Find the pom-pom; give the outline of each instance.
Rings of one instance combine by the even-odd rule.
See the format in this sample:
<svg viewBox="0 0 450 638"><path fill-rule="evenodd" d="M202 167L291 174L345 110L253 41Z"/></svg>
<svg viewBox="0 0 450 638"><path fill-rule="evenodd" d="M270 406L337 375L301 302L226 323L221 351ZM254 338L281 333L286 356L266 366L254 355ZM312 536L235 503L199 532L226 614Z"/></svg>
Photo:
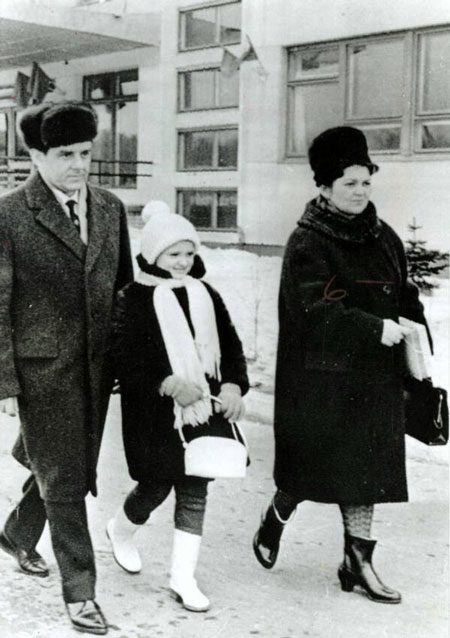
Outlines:
<svg viewBox="0 0 450 638"><path fill-rule="evenodd" d="M145 224L154 214L158 213L162 213L166 214L171 212L169 205L165 202L161 200L150 200L144 207L141 214L142 219Z"/></svg>

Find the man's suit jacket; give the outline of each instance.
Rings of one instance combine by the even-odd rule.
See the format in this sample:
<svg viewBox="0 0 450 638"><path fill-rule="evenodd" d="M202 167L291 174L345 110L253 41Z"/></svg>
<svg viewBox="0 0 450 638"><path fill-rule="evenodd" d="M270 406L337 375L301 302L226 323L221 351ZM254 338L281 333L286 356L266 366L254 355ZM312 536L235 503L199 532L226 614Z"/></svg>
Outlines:
<svg viewBox="0 0 450 638"><path fill-rule="evenodd" d="M88 246L83 245L76 229L37 172L23 185L0 198L0 398L18 395L21 428L14 452L17 459L29 467L35 475L42 496L48 500L61 501L83 498L89 490L96 494L96 466L112 380L107 354L110 341L112 307L117 291L133 278L125 209L112 193L88 185Z"/></svg>

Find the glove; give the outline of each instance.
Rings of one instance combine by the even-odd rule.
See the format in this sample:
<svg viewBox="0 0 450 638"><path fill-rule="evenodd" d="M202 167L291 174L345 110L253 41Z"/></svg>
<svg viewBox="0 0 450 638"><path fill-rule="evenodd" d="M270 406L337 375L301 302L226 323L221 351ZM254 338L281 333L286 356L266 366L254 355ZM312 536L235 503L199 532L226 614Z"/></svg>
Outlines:
<svg viewBox="0 0 450 638"><path fill-rule="evenodd" d="M215 411L223 413L225 418L231 421L236 421L240 419L244 416L245 410L244 404L241 395L241 391L238 385L231 383L226 383L221 386L221 390L218 397L222 403L215 403Z"/></svg>
<svg viewBox="0 0 450 638"><path fill-rule="evenodd" d="M386 346L391 347L396 344L400 343L411 331L411 330L399 324L392 320L388 319L383 319L383 329L381 339L381 343Z"/></svg>
<svg viewBox="0 0 450 638"><path fill-rule="evenodd" d="M197 385L189 381L187 381L176 375L167 376L162 383L159 391L162 397L164 395L169 396L175 400L181 407L186 407L194 403L203 397L202 389Z"/></svg>

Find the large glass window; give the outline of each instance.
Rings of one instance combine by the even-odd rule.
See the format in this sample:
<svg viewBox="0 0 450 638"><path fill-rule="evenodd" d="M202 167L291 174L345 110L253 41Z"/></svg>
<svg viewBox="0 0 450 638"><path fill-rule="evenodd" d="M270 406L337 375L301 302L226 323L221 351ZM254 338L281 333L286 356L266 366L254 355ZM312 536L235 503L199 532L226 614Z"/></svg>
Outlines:
<svg viewBox="0 0 450 638"><path fill-rule="evenodd" d="M114 187L136 187L137 159L137 117L138 73L137 69L122 71L84 77L84 99L92 105L98 115L98 134L94 142L93 149L92 176L99 184Z"/></svg>
<svg viewBox="0 0 450 638"><path fill-rule="evenodd" d="M212 6L192 9L180 13L180 50L185 50L239 43L241 39L241 6L240 1Z"/></svg>
<svg viewBox="0 0 450 638"><path fill-rule="evenodd" d="M178 164L179 170L234 170L237 168L238 152L238 132L237 128L228 128L224 129L215 129L188 131L180 131L178 135Z"/></svg>
<svg viewBox="0 0 450 638"><path fill-rule="evenodd" d="M345 124L361 128L367 136L369 147L373 152L410 154L416 152L450 150L450 29L404 33L292 48L288 52L288 96L287 157L306 157L309 144L319 132L329 127Z"/></svg>
<svg viewBox="0 0 450 638"><path fill-rule="evenodd" d="M415 151L450 150L450 31L443 31L419 34L419 72L417 97L416 138Z"/></svg>
<svg viewBox="0 0 450 638"><path fill-rule="evenodd" d="M237 190L178 190L178 213L186 217L199 229L209 229L232 230L236 228L237 224Z"/></svg>
<svg viewBox="0 0 450 638"><path fill-rule="evenodd" d="M178 77L178 102L180 111L193 110L201 110L219 108L234 107L238 106L239 100L239 72L237 72L230 77L226 77L221 73L219 68L207 68L203 69L179 72Z"/></svg>

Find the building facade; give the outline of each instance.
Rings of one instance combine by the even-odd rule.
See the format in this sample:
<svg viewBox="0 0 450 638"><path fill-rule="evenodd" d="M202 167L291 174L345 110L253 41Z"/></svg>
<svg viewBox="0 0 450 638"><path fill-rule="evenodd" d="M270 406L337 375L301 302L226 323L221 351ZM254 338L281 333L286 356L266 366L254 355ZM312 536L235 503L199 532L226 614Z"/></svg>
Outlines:
<svg viewBox="0 0 450 638"><path fill-rule="evenodd" d="M189 217L201 231L203 239L212 243L267 247L283 245L315 188L307 161L307 147L314 136L327 127L344 124L360 127L367 135L373 160L381 166L374 180L374 200L381 215L407 240L409 224L415 219L421 237L435 248L448 249L450 214L450 4L441 0L372 1L368 0L151 0L110 0L103 3L79 0L16 0L13 10L0 7L0 32L21 28L39 41L22 52L13 37L5 37L0 64L0 156L24 158L12 127L17 107L11 89L18 71L27 74L34 60L58 86L45 99L83 99L92 103L99 116L100 130L94 151L94 172L96 181L116 191L132 210L150 199L165 199L176 211ZM221 71L224 48L235 56ZM241 56L253 45L257 58Z"/></svg>

